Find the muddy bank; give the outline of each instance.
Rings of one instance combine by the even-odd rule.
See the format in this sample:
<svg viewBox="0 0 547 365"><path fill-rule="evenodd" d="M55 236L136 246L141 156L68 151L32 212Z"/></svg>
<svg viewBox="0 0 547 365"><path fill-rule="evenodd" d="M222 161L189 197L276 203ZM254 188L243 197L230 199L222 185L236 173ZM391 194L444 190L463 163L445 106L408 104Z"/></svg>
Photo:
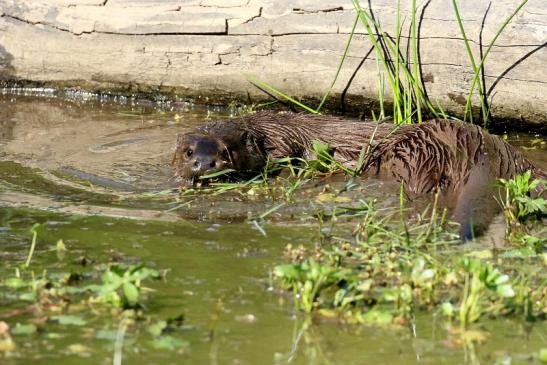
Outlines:
<svg viewBox="0 0 547 365"><path fill-rule="evenodd" d="M95 91L117 91L128 94L137 92L158 93L212 102L238 99L245 102L258 102L269 97L248 82L241 72L257 75L263 80L291 95L306 99L318 99L330 85L356 15L350 1L299 1L238 0L223 2L204 0L180 2L174 1L102 0L81 2L53 1L42 3L20 0L7 0L0 3L0 78L4 80L28 80L58 87L81 87ZM484 80L489 97L493 97L492 114L496 120L510 120L511 126L527 126L529 130L545 128L547 124L547 75L541 71L547 62L545 11L541 0L530 0L497 40L486 63ZM450 0L427 1L418 8L421 64L424 84L430 99L438 102L449 112L461 115L472 72ZM366 109L373 107L377 99L376 61L369 39L360 25L330 101L332 108L341 109L357 104ZM475 55L479 54L480 44L487 45L516 6L513 1L505 0L491 4L460 4L460 11ZM392 1L378 0L370 3L373 13L387 33L393 34L397 14ZM405 50L410 20L403 21L403 46ZM401 12L407 14L406 3Z"/></svg>

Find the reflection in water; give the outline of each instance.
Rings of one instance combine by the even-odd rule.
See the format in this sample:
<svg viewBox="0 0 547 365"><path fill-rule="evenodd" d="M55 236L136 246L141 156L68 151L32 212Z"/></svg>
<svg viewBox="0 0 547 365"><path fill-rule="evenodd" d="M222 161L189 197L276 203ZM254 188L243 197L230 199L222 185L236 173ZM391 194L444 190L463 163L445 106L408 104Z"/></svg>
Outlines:
<svg viewBox="0 0 547 365"><path fill-rule="evenodd" d="M308 316L301 319L297 318L294 323L292 342L290 352L284 356L279 356L277 360L276 364L281 364L285 363L290 364L296 362L297 357L305 358L311 364L331 364L336 363L329 359L325 351L327 348L325 341L317 327L313 325L311 317Z"/></svg>
<svg viewBox="0 0 547 365"><path fill-rule="evenodd" d="M9 118L5 118L0 117L0 143L4 143L12 139L14 134L13 135L15 125L15 121Z"/></svg>

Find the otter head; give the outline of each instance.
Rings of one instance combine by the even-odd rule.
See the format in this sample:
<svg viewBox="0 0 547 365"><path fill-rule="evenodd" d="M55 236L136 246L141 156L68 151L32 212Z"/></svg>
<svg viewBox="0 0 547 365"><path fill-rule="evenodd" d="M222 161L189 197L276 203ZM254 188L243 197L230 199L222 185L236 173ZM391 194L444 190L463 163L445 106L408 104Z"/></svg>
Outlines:
<svg viewBox="0 0 547 365"><path fill-rule="evenodd" d="M173 158L173 164L175 168L175 175L183 179L185 183L192 184L196 178L226 169L230 168L234 168L231 153L226 144L220 139L210 135L201 133L180 134L177 139L176 149Z"/></svg>

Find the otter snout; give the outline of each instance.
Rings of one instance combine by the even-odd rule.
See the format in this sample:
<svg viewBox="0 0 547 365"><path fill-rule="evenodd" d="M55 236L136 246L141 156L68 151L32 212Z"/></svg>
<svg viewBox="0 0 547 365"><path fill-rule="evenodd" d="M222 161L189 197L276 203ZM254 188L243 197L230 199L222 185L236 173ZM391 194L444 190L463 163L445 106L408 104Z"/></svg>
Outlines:
<svg viewBox="0 0 547 365"><path fill-rule="evenodd" d="M217 172L230 167L230 154L225 144L220 140L205 134L193 133L180 135L177 141L177 145L173 161L176 170L175 174L187 182L193 183L194 179Z"/></svg>
<svg viewBox="0 0 547 365"><path fill-rule="evenodd" d="M204 156L196 156L191 163L191 168L195 175L200 176L206 175L214 172L219 171L224 168L225 162L218 158L218 156L202 155Z"/></svg>

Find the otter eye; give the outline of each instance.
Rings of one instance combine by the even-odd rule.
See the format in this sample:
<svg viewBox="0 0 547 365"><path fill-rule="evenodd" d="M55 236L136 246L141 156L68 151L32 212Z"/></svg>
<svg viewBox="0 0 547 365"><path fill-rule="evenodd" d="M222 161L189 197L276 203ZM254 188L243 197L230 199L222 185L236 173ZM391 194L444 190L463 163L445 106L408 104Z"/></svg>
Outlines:
<svg viewBox="0 0 547 365"><path fill-rule="evenodd" d="M188 157L192 156L193 152L193 151L190 147L186 152L187 157Z"/></svg>

